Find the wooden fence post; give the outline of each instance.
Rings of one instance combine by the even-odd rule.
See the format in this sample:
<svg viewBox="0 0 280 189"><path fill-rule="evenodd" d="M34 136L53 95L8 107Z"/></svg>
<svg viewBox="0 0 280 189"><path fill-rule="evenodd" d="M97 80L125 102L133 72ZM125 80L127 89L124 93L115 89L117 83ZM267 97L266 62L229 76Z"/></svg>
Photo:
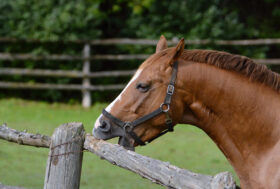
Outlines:
<svg viewBox="0 0 280 189"><path fill-rule="evenodd" d="M57 128L52 136L49 155L46 168L45 180L44 185L44 189L78 189L80 184L80 180L82 163L83 153L82 154L85 132L82 123L67 123L69 124L64 124Z"/></svg>
<svg viewBox="0 0 280 189"><path fill-rule="evenodd" d="M82 70L84 75L83 80L83 84L82 82L83 87L82 94L82 106L86 108L87 108L91 106L91 93L89 89L88 89L90 86L90 78L88 76L90 73L90 44L86 44L84 45L83 54L83 58L85 59L83 63L83 70Z"/></svg>

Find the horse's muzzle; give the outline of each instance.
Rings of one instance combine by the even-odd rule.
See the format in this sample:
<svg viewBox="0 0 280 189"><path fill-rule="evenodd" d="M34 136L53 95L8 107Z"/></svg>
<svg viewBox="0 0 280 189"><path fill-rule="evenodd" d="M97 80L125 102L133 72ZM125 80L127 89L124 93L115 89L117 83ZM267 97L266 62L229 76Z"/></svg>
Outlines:
<svg viewBox="0 0 280 189"><path fill-rule="evenodd" d="M100 131L104 132L105 133L109 132L111 130L111 126L110 122L106 120L102 120L101 123L101 125L99 127Z"/></svg>
<svg viewBox="0 0 280 189"><path fill-rule="evenodd" d="M134 140L126 134L123 129L112 123L108 120L105 120L103 116L102 116L99 121L100 125L96 127L94 127L92 133L95 138L99 139L106 140L117 137L120 137L118 143L125 148L125 149L134 151Z"/></svg>

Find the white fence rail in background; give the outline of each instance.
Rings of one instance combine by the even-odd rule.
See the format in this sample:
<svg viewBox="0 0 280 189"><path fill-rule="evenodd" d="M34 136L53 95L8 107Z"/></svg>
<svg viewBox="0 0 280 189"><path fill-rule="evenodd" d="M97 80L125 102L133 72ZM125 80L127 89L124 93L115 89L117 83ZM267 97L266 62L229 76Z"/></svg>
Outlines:
<svg viewBox="0 0 280 189"><path fill-rule="evenodd" d="M91 85L89 78L108 77L132 76L135 70L102 71L100 72L90 72L91 63L92 60L113 60L117 61L132 60L145 60L150 55L144 54L131 54L133 55L122 54L112 55L108 54L102 55L98 54L94 55L90 53L91 45L151 45L155 46L158 40L138 39L107 39L87 40L65 41L51 41L29 40L23 40L7 38L0 38L0 43L38 43L38 44L47 42L50 43L69 43L84 44L81 55L69 55L61 54L43 55L8 53L0 52L0 60L5 61L16 61L14 60L22 61L26 60L39 61L45 60L58 61L72 61L74 60L83 62L83 66L81 71L52 70L9 68L0 68L0 75L18 75L44 77L58 77L79 78L83 79L81 84L59 84L37 83L24 83L0 81L0 88L13 89L44 89L67 90L80 90L82 93L82 103L83 107L89 107L91 104L91 91L120 90L125 86L124 84L110 85ZM252 40L186 40L186 44L201 45L213 44L220 45L237 45L241 46L260 45L276 45L280 44L280 39L256 39ZM280 58L278 59L254 59L255 62L268 65L280 65ZM173 39L175 40L168 41L169 45L176 45L179 39Z"/></svg>

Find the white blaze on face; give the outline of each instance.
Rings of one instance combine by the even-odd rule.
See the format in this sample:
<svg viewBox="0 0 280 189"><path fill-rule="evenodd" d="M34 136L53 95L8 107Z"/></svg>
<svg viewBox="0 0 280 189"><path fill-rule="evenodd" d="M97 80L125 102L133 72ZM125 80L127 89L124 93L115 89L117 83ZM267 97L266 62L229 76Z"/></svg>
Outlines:
<svg viewBox="0 0 280 189"><path fill-rule="evenodd" d="M112 112L110 112L112 108L115 104L117 102L121 100L122 96L122 95L127 88L137 79L142 71L143 70L137 70L137 71L133 77L129 82L127 85L115 100L108 106L107 106L105 110L110 113ZM102 117L102 113L98 118L95 123L95 126L94 127L96 128L100 126L101 125L100 122L100 118Z"/></svg>

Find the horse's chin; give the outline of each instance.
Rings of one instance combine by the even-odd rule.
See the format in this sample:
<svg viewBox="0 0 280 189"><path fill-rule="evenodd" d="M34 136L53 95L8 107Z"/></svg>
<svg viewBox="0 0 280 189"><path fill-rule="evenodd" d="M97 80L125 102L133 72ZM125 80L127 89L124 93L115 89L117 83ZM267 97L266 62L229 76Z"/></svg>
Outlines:
<svg viewBox="0 0 280 189"><path fill-rule="evenodd" d="M119 139L118 144L122 146L126 149L131 151L135 151L134 142L132 139L125 137L121 137L123 136L119 137Z"/></svg>
<svg viewBox="0 0 280 189"><path fill-rule="evenodd" d="M100 129L98 128L94 128L92 133L93 135L96 139L107 140L117 137L119 137L119 139L118 144L122 146L126 149L128 150L135 151L134 145L135 143L133 139L126 135L125 134L123 131L124 130L116 129L111 132L104 132ZM118 128L117 126L116 128ZM115 134L112 134L113 133Z"/></svg>

